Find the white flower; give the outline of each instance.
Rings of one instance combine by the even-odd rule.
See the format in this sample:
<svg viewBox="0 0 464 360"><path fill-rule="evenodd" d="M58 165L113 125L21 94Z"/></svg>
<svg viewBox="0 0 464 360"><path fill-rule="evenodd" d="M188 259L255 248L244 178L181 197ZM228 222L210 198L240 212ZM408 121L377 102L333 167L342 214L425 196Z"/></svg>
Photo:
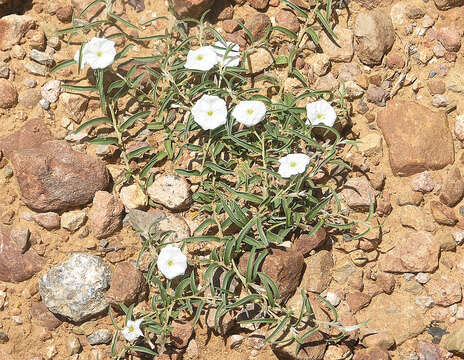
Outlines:
<svg viewBox="0 0 464 360"><path fill-rule="evenodd" d="M288 178L294 175L300 174L305 172L306 168L310 161L310 159L307 155L300 153L290 154L284 157L279 160L280 165L278 171L279 175L280 175L284 178Z"/></svg>
<svg viewBox="0 0 464 360"><path fill-rule="evenodd" d="M188 52L186 62L184 66L188 69L195 70L207 71L214 67L218 62L216 54L214 50L211 46L205 46L195 50L191 50Z"/></svg>
<svg viewBox="0 0 464 360"><path fill-rule="evenodd" d="M337 116L335 111L331 105L326 101L326 100L322 99L311 103L306 104L307 116L307 120L306 124L316 125L321 124L331 127L333 126L336 120Z"/></svg>
<svg viewBox="0 0 464 360"><path fill-rule="evenodd" d="M257 124L262 121L265 117L266 111L266 107L264 103L260 101L241 101L234 109L232 112L232 115L238 122L243 124L248 127L253 126Z"/></svg>
<svg viewBox="0 0 464 360"><path fill-rule="evenodd" d="M139 338L139 337L143 336L143 334L140 328L141 323L143 322L143 318L133 321L129 320L126 325L121 332L124 337L127 341L132 342Z"/></svg>
<svg viewBox="0 0 464 360"><path fill-rule="evenodd" d="M99 38L95 37L83 46L82 63L82 67L89 64L92 69L103 69L111 65L114 61L116 54L115 44L113 41L103 38ZM80 48L74 56L74 60L79 63L80 52Z"/></svg>
<svg viewBox="0 0 464 360"><path fill-rule="evenodd" d="M195 122L199 124L204 130L214 129L226 123L227 119L227 109L225 101L217 96L203 95L196 103L193 107L191 111Z"/></svg>
<svg viewBox="0 0 464 360"><path fill-rule="evenodd" d="M187 257L182 253L180 249L172 245L168 245L160 251L158 258L157 263L158 268L166 278L170 280L185 273L187 266Z"/></svg>
<svg viewBox="0 0 464 360"><path fill-rule="evenodd" d="M240 62L240 49L239 45L232 42L223 43L219 41L215 43L213 48L217 56L218 63L224 66L230 66L235 67L239 66Z"/></svg>

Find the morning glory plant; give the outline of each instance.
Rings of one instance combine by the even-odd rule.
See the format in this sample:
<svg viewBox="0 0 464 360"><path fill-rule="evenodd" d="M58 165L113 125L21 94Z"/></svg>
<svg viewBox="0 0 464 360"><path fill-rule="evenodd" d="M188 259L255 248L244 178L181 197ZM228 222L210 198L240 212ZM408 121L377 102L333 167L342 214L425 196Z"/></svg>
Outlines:
<svg viewBox="0 0 464 360"><path fill-rule="evenodd" d="M324 125L330 127L334 125L337 118L337 115L333 107L325 99L320 99L320 100L306 104L307 120L306 124L317 125Z"/></svg>
<svg viewBox="0 0 464 360"><path fill-rule="evenodd" d="M196 102L191 111L195 122L204 130L212 130L217 128L223 125L227 122L227 106L225 101L217 96L209 95L205 94Z"/></svg>
<svg viewBox="0 0 464 360"><path fill-rule="evenodd" d="M242 101L236 105L231 114L236 120L236 121L248 127L256 125L261 122L265 118L266 112L266 108L265 104L261 101Z"/></svg>
<svg viewBox="0 0 464 360"><path fill-rule="evenodd" d="M191 50L188 52L186 62L184 66L186 68L192 70L208 71L218 64L217 56L214 48L210 46L204 46L196 50Z"/></svg>
<svg viewBox="0 0 464 360"><path fill-rule="evenodd" d="M228 67L229 66L235 67L239 66L240 62L240 49L239 45L232 42L226 42L218 41L214 44L213 49L216 54L218 63L222 66Z"/></svg>
<svg viewBox="0 0 464 360"><path fill-rule="evenodd" d="M116 54L115 42L104 38L93 37L89 42L84 45L82 50L83 54L82 55L81 66L83 67L88 64L93 69L104 69L113 64ZM79 62L80 56L80 48L75 54L74 61Z"/></svg>
<svg viewBox="0 0 464 360"><path fill-rule="evenodd" d="M158 268L165 277L169 280L173 279L184 274L187 268L187 258L182 252L179 248L172 245L166 245L160 252L158 256L157 265Z"/></svg>
<svg viewBox="0 0 464 360"><path fill-rule="evenodd" d="M288 178L294 175L300 174L305 172L308 165L311 159L305 154L300 153L296 153L287 155L279 160L280 165L278 171L279 175L284 178Z"/></svg>
<svg viewBox="0 0 464 360"><path fill-rule="evenodd" d="M122 330L121 332L125 339L129 342L133 342L139 338L144 336L142 331L141 330L140 326L144 319L142 318L137 320L131 321L133 320L128 320L126 325Z"/></svg>

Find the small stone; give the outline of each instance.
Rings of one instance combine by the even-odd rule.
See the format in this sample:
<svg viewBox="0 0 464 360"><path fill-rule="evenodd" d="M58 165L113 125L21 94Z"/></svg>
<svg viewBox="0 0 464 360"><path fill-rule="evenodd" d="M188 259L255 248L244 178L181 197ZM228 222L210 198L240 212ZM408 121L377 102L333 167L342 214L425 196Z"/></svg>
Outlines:
<svg viewBox="0 0 464 360"><path fill-rule="evenodd" d="M444 204L450 207L454 207L456 205L461 201L464 196L464 181L461 175L459 168L453 166L449 171L447 176L440 191L440 201Z"/></svg>
<svg viewBox="0 0 464 360"><path fill-rule="evenodd" d="M359 140L358 148L359 152L368 157L379 155L381 156L383 151L382 138L379 134L375 133L370 133ZM372 184L375 188L377 187Z"/></svg>
<svg viewBox="0 0 464 360"><path fill-rule="evenodd" d="M460 283L451 279L441 276L443 277L433 278L424 286L428 295L431 296L436 304L442 306L449 306L453 304L458 303L462 300L462 291Z"/></svg>
<svg viewBox="0 0 464 360"><path fill-rule="evenodd" d="M464 1L462 0L434 0L435 4L439 10L447 10L458 6L462 6L464 3Z"/></svg>
<svg viewBox="0 0 464 360"><path fill-rule="evenodd" d="M388 68L393 69L402 69L405 65L405 61L401 55L399 53L395 52L391 52L391 53L387 55L386 60L386 64Z"/></svg>
<svg viewBox="0 0 464 360"><path fill-rule="evenodd" d="M454 232L452 235L457 245L462 245L464 241L464 231L457 231L459 232Z"/></svg>
<svg viewBox="0 0 464 360"><path fill-rule="evenodd" d="M456 118L455 124L455 128L454 132L458 140L463 141L464 141L464 115L458 115Z"/></svg>
<svg viewBox="0 0 464 360"><path fill-rule="evenodd" d="M7 64L3 62L0 62L0 78L8 79L10 74L10 70Z"/></svg>
<svg viewBox="0 0 464 360"><path fill-rule="evenodd" d="M79 210L74 210L76 211L71 211L63 213L61 216L61 227L68 230L72 232L74 232L80 228L85 222L87 218L87 215L85 211Z"/></svg>
<svg viewBox="0 0 464 360"><path fill-rule="evenodd" d="M124 206L122 202L111 194L103 191L97 191L93 200L93 204L88 214L92 232L97 239L108 237L121 228L122 224L122 217L124 209Z"/></svg>
<svg viewBox="0 0 464 360"><path fill-rule="evenodd" d="M364 211L368 211L370 206L373 205L375 206L376 197L375 192L368 180L364 177L350 178L345 184L344 188L342 191L341 196L345 201L350 208L357 210Z"/></svg>
<svg viewBox="0 0 464 360"><path fill-rule="evenodd" d="M29 54L30 59L31 59L42 65L52 66L54 63L53 57L52 57L48 54L44 52L39 51L35 49L33 49Z"/></svg>
<svg viewBox="0 0 464 360"><path fill-rule="evenodd" d="M332 267L333 268L334 264L332 256L330 252L326 250L321 250L313 255L309 257L305 261L306 265L306 269L304 273L303 277L301 281L301 285L305 290L317 293L321 293L327 289L332 279L331 272Z"/></svg>
<svg viewBox="0 0 464 360"><path fill-rule="evenodd" d="M52 212L49 212L45 213L41 213L35 214L31 217L37 224L41 226L47 230L51 230L56 229L60 227L61 221L60 216L56 213Z"/></svg>
<svg viewBox="0 0 464 360"><path fill-rule="evenodd" d="M9 340L9 338L7 334L3 332L0 332L0 344L4 344L8 342Z"/></svg>
<svg viewBox="0 0 464 360"><path fill-rule="evenodd" d="M326 300L332 305L335 307L339 305L341 301L340 297L335 293L333 292L327 292L326 296Z"/></svg>
<svg viewBox="0 0 464 360"><path fill-rule="evenodd" d="M411 181L411 187L413 191L415 191L423 193L427 193L433 191L435 185L432 177L430 173L431 172L426 171L421 173L414 176Z"/></svg>
<svg viewBox="0 0 464 360"><path fill-rule="evenodd" d="M19 104L29 109L33 109L39 103L41 99L41 95L39 90L35 89L29 89L20 93L18 99Z"/></svg>
<svg viewBox="0 0 464 360"><path fill-rule="evenodd" d="M189 341L193 334L193 328L191 322L187 322L173 321L172 323L173 329L171 333L171 341L173 346L179 349L182 349L188 346Z"/></svg>
<svg viewBox="0 0 464 360"><path fill-rule="evenodd" d="M177 18L198 18L208 9L212 7L214 0L172 0L172 8L174 9L174 13Z"/></svg>
<svg viewBox="0 0 464 360"><path fill-rule="evenodd" d="M29 242L30 232L28 228L13 228L11 231L11 237L23 254L25 253L29 246Z"/></svg>
<svg viewBox="0 0 464 360"><path fill-rule="evenodd" d="M52 80L45 83L42 87L41 92L42 98L46 100L50 103L54 103L58 101L60 95L61 89L61 81L57 80Z"/></svg>
<svg viewBox="0 0 464 360"><path fill-rule="evenodd" d="M338 62L351 62L354 53L354 49L353 42L354 38L353 31L349 29L341 27L340 25L336 25L333 29L334 33L338 36L336 42L327 32L322 32L319 39L319 45L322 49L324 54L328 55L331 61Z"/></svg>
<svg viewBox="0 0 464 360"><path fill-rule="evenodd" d="M382 88L378 86L374 85L370 85L367 91L366 96L368 102L373 103L378 106L384 107L386 104L387 97L388 93Z"/></svg>
<svg viewBox="0 0 464 360"><path fill-rule="evenodd" d="M85 320L106 310L108 304L104 296L104 292L108 287L111 277L111 271L108 265L101 259L93 255L82 253L75 253L58 266L50 269L40 280L39 285L40 293L45 305L53 312L76 322Z"/></svg>
<svg viewBox="0 0 464 360"><path fill-rule="evenodd" d="M185 352L184 356L185 360L197 360L199 357L199 351L197 342L193 339L189 342L189 343Z"/></svg>
<svg viewBox="0 0 464 360"><path fill-rule="evenodd" d="M50 103L49 101L45 99L41 99L39 102L39 103L44 110L48 110L50 107Z"/></svg>
<svg viewBox="0 0 464 360"><path fill-rule="evenodd" d="M73 7L70 5L66 5L68 6L64 6L57 9L56 13L56 17L63 23L70 23L72 19L73 11Z"/></svg>
<svg viewBox="0 0 464 360"><path fill-rule="evenodd" d="M70 356L77 354L82 350L82 346L80 342L78 337L75 335L70 335L65 339L67 355Z"/></svg>
<svg viewBox="0 0 464 360"><path fill-rule="evenodd" d="M420 297L416 297L415 300L416 305L423 309L434 307L435 303L432 297L428 296L418 296Z"/></svg>
<svg viewBox="0 0 464 360"><path fill-rule="evenodd" d="M272 25L269 16L260 13L255 15L245 24L248 29L253 36L255 40L255 41L259 40L265 36L265 32L268 27Z"/></svg>
<svg viewBox="0 0 464 360"><path fill-rule="evenodd" d="M20 59L20 60L24 59L26 55L26 51L19 45L14 45L11 51L11 55L13 58Z"/></svg>
<svg viewBox="0 0 464 360"><path fill-rule="evenodd" d="M443 347L444 345L445 349L454 354L460 355L464 355L464 326L462 326L452 331L449 335L448 334L444 340Z"/></svg>
<svg viewBox="0 0 464 360"><path fill-rule="evenodd" d="M437 95L433 95L432 100L432 104L433 106L438 108L441 107L447 107L449 104L450 103L447 97L443 95L439 94L435 94Z"/></svg>
<svg viewBox="0 0 464 360"><path fill-rule="evenodd" d="M101 329L87 336L88 343L93 346L95 345L106 344L110 344L112 340L113 334L114 333L110 330L106 329Z"/></svg>
<svg viewBox="0 0 464 360"><path fill-rule="evenodd" d="M78 123L80 123L85 115L89 102L88 98L81 95L68 93L63 93L61 96L61 101L60 101L63 111L74 120Z"/></svg>
<svg viewBox="0 0 464 360"><path fill-rule="evenodd" d="M309 237L309 233L305 233L296 238L292 246L296 251L300 252L303 256L307 256L312 250L316 249L322 245L326 240L327 236L326 232L323 227L320 227L315 233L310 236Z"/></svg>
<svg viewBox="0 0 464 360"><path fill-rule="evenodd" d="M115 265L109 291L105 295L109 303L118 308L120 303L124 303L127 307L140 301L145 297L147 289L145 280L141 271L137 269L134 265L129 262L122 262Z"/></svg>
<svg viewBox="0 0 464 360"><path fill-rule="evenodd" d="M461 36L457 30L453 27L449 27L447 26L439 29L437 33L437 38L447 51L454 52L460 51L459 50L461 46Z"/></svg>
<svg viewBox="0 0 464 360"><path fill-rule="evenodd" d="M47 66L31 61L27 61L26 63L25 61L24 67L30 74L42 76L46 76L48 72L48 70Z"/></svg>
<svg viewBox="0 0 464 360"><path fill-rule="evenodd" d="M3 16L0 20L0 50L6 50L11 49L11 47L19 43L28 30L29 30L34 26L36 22L32 17L24 15L18 15L14 14L14 15Z"/></svg>
<svg viewBox="0 0 464 360"><path fill-rule="evenodd" d="M345 91L345 97L350 100L352 100L360 97L364 94L364 90L358 85L353 81L348 81L344 83L344 88L342 84L339 91Z"/></svg>
<svg viewBox="0 0 464 360"><path fill-rule="evenodd" d="M151 200L162 205L171 210L180 211L188 209L192 202L190 187L190 185L185 178L177 175L162 175L155 178L154 182L148 187L147 192Z"/></svg>
<svg viewBox="0 0 464 360"><path fill-rule="evenodd" d="M36 80L32 78L27 78L29 79L25 79L23 83L24 83L25 86L32 89L33 88L37 86L37 82Z"/></svg>
<svg viewBox="0 0 464 360"><path fill-rule="evenodd" d="M271 53L267 50L262 48L258 48L257 50L253 52L248 54L250 63L248 64L250 73L255 74L259 73L267 68L274 63L274 59Z"/></svg>
<svg viewBox="0 0 464 360"><path fill-rule="evenodd" d="M18 102L18 95L17 91L11 82L5 79L0 79L0 108L4 109L8 109L14 107Z"/></svg>
<svg viewBox="0 0 464 360"><path fill-rule="evenodd" d="M458 220L453 210L447 207L441 203L437 201L432 201L430 202L430 206L431 212L433 217L437 223L443 225L452 226L456 224Z"/></svg>
<svg viewBox="0 0 464 360"><path fill-rule="evenodd" d="M138 185L134 184L133 185L125 186L121 188L119 196L126 210L143 208L146 204L146 196L143 192Z"/></svg>
<svg viewBox="0 0 464 360"><path fill-rule="evenodd" d="M418 273L415 277L417 282L418 282L423 285L427 283L430 279L430 275L426 273Z"/></svg>
<svg viewBox="0 0 464 360"><path fill-rule="evenodd" d="M229 345L231 349L235 349L239 347L243 342L244 338L243 336L238 334L235 334L230 336L230 341Z"/></svg>
<svg viewBox="0 0 464 360"><path fill-rule="evenodd" d="M369 305L371 298L370 296L361 292L357 291L357 292L350 293L346 295L346 300L352 312L355 313Z"/></svg>
<svg viewBox="0 0 464 360"><path fill-rule="evenodd" d="M292 11L285 10L281 10L276 14L275 19L278 26L281 26L297 34L299 32L300 26L299 21L297 17Z"/></svg>
<svg viewBox="0 0 464 360"><path fill-rule="evenodd" d="M310 57L306 60L307 62L311 67L314 72L315 75L320 76L326 75L329 70L330 66L330 60L328 54L318 53Z"/></svg>

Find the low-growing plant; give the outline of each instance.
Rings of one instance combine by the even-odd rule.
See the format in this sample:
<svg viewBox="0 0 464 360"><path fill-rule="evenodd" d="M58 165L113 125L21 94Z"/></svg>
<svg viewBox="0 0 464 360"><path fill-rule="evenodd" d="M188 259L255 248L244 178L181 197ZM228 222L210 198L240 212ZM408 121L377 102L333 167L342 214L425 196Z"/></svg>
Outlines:
<svg viewBox="0 0 464 360"><path fill-rule="evenodd" d="M73 22L73 27L59 31L70 41L78 35L89 39L102 34L106 27L116 25L121 31L102 40L83 42L75 57L56 66L52 72L77 64L79 72L90 64L96 79L89 85L62 85L69 92L92 92L98 94L102 116L83 123L75 132L88 128L105 129L106 137L96 135L89 143L117 146L126 175L117 183L135 183L144 191L154 182L154 166L169 164L178 174L190 179L198 187L193 195L195 215L199 225L190 237L177 244L184 253L193 244L212 244L199 256L189 251L187 272L181 255L174 248L162 266L153 261L145 278L155 294L151 299L151 310L137 313L138 320L134 321L133 307L121 305L126 317L124 329L119 328L128 342L122 349L117 347L120 331L114 332L113 355L119 359L130 350L155 356L168 348L173 319L191 317L194 326L206 310L213 311L215 328L227 314L234 316L251 305L259 309L258 314L240 322L269 327L266 341L281 344L297 341L298 347L314 332L333 327L341 333L327 341L339 341L350 328L344 328L338 321L336 308L319 296L334 313L330 323L317 320L308 296L303 290L301 308L296 310L286 306L273 279L261 270L262 264L275 247L288 245L288 240L302 233L314 234L321 227L343 232L353 226L353 220L341 216L336 184L331 181L330 170L349 166L340 159L340 151L348 142L332 124L338 115L338 123L348 117L342 93L312 90L305 76L295 65L298 57L304 55L309 42L318 43L317 29L321 28L336 38L331 27L332 1L307 11L286 0L281 0L297 14L303 24L298 34L279 26L270 26L262 38L256 39L245 25L237 20L249 43L241 53L237 45L227 42L218 30L208 23L206 13L199 20L189 19L177 20L174 16L155 18L140 26L148 26L151 22L166 21L165 33L135 38L128 30L140 28L114 13L112 0L96 0L86 7ZM251 57L259 48L274 53L281 42L289 44L288 54L276 57L270 68L260 74L250 72ZM137 124L163 140L158 147L148 145L128 152L129 130ZM139 260L145 251L160 253L173 243L168 233L154 232L148 236L142 248ZM106 8L100 19L89 23L79 19L93 7L102 5ZM112 61L129 63L129 69L123 72L96 60L112 55ZM153 56L134 57L133 46L143 47L154 46ZM116 54L108 40L123 37L129 44ZM166 268L177 261L182 275L171 279ZM239 269L238 260L247 253L246 270ZM129 112L126 104L137 103L137 112ZM289 86L289 79L295 79L298 86ZM212 106L205 116L201 111L206 106ZM218 58L211 63L213 53Z"/></svg>

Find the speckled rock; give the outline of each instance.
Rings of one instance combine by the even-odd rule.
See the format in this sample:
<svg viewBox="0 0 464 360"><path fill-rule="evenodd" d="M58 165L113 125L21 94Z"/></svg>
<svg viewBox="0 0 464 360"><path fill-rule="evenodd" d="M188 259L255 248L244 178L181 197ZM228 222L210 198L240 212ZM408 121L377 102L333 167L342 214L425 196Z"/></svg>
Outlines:
<svg viewBox="0 0 464 360"><path fill-rule="evenodd" d="M109 344L112 341L113 333L111 330L105 329L100 329L95 332L87 336L88 343L91 345Z"/></svg>
<svg viewBox="0 0 464 360"><path fill-rule="evenodd" d="M147 192L151 200L162 205L171 210L180 211L188 209L192 202L190 187L190 185L186 179L180 176L167 174L156 177L153 183L148 187Z"/></svg>
<svg viewBox="0 0 464 360"><path fill-rule="evenodd" d="M122 226L122 217L124 209L122 202L110 193L103 191L96 191L92 206L88 214L92 232L97 239L104 238L109 236L116 232Z"/></svg>
<svg viewBox="0 0 464 360"><path fill-rule="evenodd" d="M349 179L345 184L344 188L341 193L341 196L350 208L363 211L368 211L371 204L375 207L376 196L375 192L370 183L368 179L364 177L357 177Z"/></svg>
<svg viewBox="0 0 464 360"><path fill-rule="evenodd" d="M106 310L108 303L105 298L104 293L108 288L111 277L111 271L109 265L104 262L101 258L85 253L75 253L58 266L52 268L40 279L39 286L40 293L44 303L50 311L76 322L80 322L98 314Z"/></svg>

